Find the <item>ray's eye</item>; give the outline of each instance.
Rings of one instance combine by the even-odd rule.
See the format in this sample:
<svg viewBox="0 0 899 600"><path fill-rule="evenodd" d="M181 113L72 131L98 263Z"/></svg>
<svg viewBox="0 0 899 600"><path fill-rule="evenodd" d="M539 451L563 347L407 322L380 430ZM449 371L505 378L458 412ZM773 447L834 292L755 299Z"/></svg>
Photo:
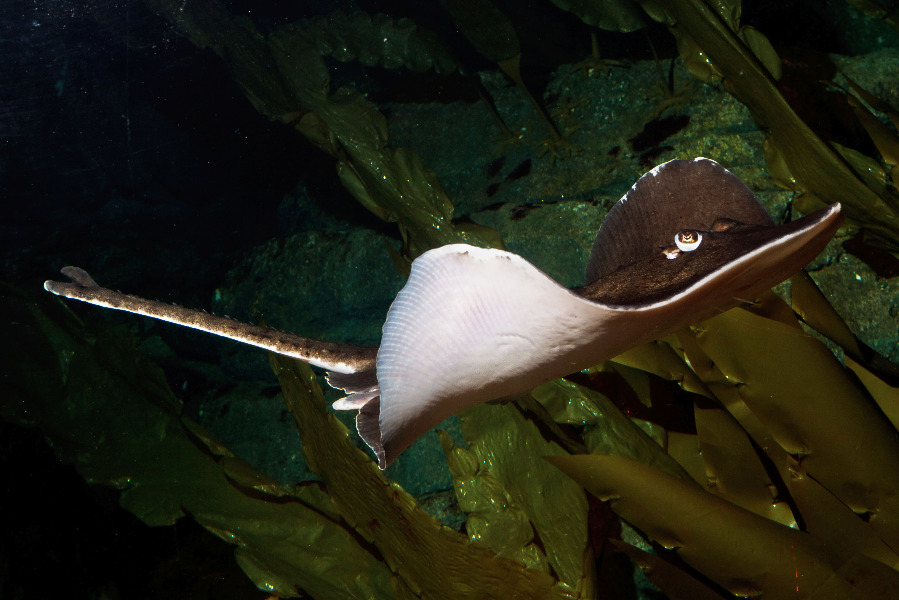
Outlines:
<svg viewBox="0 0 899 600"><path fill-rule="evenodd" d="M702 240L702 236L701 232L694 230L681 230L675 236L675 243L678 249L685 252L693 251L698 248Z"/></svg>

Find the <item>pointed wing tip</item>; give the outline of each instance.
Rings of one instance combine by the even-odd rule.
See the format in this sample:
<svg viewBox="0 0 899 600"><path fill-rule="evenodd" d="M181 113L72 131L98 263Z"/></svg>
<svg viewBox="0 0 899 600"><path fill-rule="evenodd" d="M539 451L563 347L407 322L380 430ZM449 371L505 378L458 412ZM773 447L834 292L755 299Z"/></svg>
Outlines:
<svg viewBox="0 0 899 600"><path fill-rule="evenodd" d="M841 203L837 202L817 211L807 217L813 222L812 227L825 227L833 232L831 235L842 225L844 218L842 211L842 207ZM813 217L816 213L820 216L817 219Z"/></svg>

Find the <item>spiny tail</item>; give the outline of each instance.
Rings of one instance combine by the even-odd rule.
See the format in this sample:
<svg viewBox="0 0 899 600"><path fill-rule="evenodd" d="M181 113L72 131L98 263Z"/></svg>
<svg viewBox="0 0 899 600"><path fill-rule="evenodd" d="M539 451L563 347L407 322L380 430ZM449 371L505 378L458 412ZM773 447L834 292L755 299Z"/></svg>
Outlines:
<svg viewBox="0 0 899 600"><path fill-rule="evenodd" d="M174 305L129 295L99 286L87 272L77 267L67 266L60 271L72 282L45 281L44 288L54 294L103 307L150 317L217 335L305 361L313 365L338 373L350 374L373 370L378 348L337 344L304 338L299 336L210 314L204 311L189 309Z"/></svg>

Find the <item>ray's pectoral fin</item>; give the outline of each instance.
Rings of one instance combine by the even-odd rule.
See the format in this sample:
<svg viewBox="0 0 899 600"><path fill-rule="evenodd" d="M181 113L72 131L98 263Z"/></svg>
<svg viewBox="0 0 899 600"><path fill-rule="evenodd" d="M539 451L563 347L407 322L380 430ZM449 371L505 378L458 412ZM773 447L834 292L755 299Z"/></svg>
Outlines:
<svg viewBox="0 0 899 600"><path fill-rule="evenodd" d="M560 285L519 256L504 251L460 245L449 245L427 252L414 261L409 279L389 309L377 362L379 397L368 402L341 401L335 408L363 407L357 420L358 431L378 456L379 466L383 469L416 439L448 417L478 403L523 393L544 381L591 365L597 354L596 340L606 329L606 323L619 317L615 312L585 300Z"/></svg>
<svg viewBox="0 0 899 600"><path fill-rule="evenodd" d="M356 374L361 382L365 377L373 378L377 348L337 344L305 338L273 329L240 322L232 319L174 305L129 295L99 286L87 272L77 267L68 266L60 270L71 282L46 281L43 288L57 295L112 309L150 317L217 335L302 360L348 378Z"/></svg>
<svg viewBox="0 0 899 600"><path fill-rule="evenodd" d="M501 250L452 245L429 251L414 261L409 279L389 310L377 361L377 389L362 390L335 404L335 408L357 408L357 428L384 469L417 438L446 418L476 404L526 392L541 383L605 361L630 348L738 305L792 275L821 251L841 223L839 204L792 223L776 226L750 190L740 180L712 160L670 161L644 175L610 212L597 235L587 273L587 285L575 291L564 288L521 257Z"/></svg>

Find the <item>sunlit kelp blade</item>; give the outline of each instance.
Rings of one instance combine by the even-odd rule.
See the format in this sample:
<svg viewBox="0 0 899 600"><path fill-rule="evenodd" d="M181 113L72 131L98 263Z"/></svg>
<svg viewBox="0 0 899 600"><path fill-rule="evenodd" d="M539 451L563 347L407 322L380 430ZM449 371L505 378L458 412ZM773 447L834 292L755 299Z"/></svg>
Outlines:
<svg viewBox="0 0 899 600"><path fill-rule="evenodd" d="M703 574L735 594L752 596L761 594L770 599L790 599L820 597L869 598L872 590L886 591L890 586L899 584L899 574L880 563L846 553L838 548L830 548L810 535L772 522L639 462L620 456L555 456L546 459L600 498L609 501L616 513L665 547L675 549L680 557ZM865 577L858 581L842 577L839 570L865 564Z"/></svg>
<svg viewBox="0 0 899 600"><path fill-rule="evenodd" d="M585 573L585 555L588 551L587 528L587 504L584 492L580 487L540 459L542 456L565 453L558 445L546 440L533 422L526 420L512 404L502 406L485 404L474 407L462 414L462 431L471 451L478 459L479 467L497 479L518 507L523 510L536 531L549 561L560 580L579 591L591 588L592 567Z"/></svg>
<svg viewBox="0 0 899 600"><path fill-rule="evenodd" d="M866 346L854 334L807 273L802 272L790 279L790 303L792 309L804 324L821 334L840 347L847 358L846 366L855 371L889 417L895 428L899 426L899 415L889 416L899 410L899 399L891 409L879 399L885 396L872 393L872 386L886 391L889 386L883 380L899 381L899 367ZM868 373L869 377L864 376L861 371ZM860 370L853 365L859 365ZM881 383L875 383L875 379Z"/></svg>
<svg viewBox="0 0 899 600"><path fill-rule="evenodd" d="M792 308L802 321L841 347L849 355L861 361L861 350L854 335L808 275L803 271L790 279L790 300Z"/></svg>
<svg viewBox="0 0 899 600"><path fill-rule="evenodd" d="M853 371L895 428L899 429L899 388L890 385L867 369L850 358L846 356L845 361L847 367Z"/></svg>
<svg viewBox="0 0 899 600"><path fill-rule="evenodd" d="M763 517L787 526L795 525L796 520L787 502L779 496L776 485L766 471L747 434L730 414L722 408L701 409L696 407L696 422L704 459L707 467L709 490L718 496Z"/></svg>
<svg viewBox="0 0 899 600"><path fill-rule="evenodd" d="M393 598L391 574L385 564L359 545L356 537L333 515L327 496L315 486L294 488L291 501L269 501L264 495L244 493L225 473L222 456L231 454L214 440L197 438L192 431L202 431L178 415L178 402L172 395L160 370L136 351L133 337L120 330L85 331L71 314L54 300L26 298L7 289L0 303L5 315L16 315L15 322L4 320L2 331L4 352L18 352L2 362L7 391L0 400L0 414L14 422L38 426L64 461L72 463L88 481L122 489L121 504L150 526L168 525L188 513L220 537L237 545L237 559L260 589L291 597L301 588L315 598L343 599L349 597ZM45 379L45 385L35 385L37 373ZM244 477L267 480L264 476L248 474ZM63 364L65 368L47 369L47 365Z"/></svg>
<svg viewBox="0 0 899 600"><path fill-rule="evenodd" d="M899 557L878 535L865 521L861 519L848 507L811 477L796 472L788 483L791 498L798 508L802 521L803 529L830 546L842 548L847 553L862 555L878 561L895 570L899 569Z"/></svg>
<svg viewBox="0 0 899 600"><path fill-rule="evenodd" d="M777 442L796 462L791 468L814 478L859 514L865 515L870 525L892 547L899 547L899 442L895 430L872 405L853 379L823 344L794 327L737 309L704 322L697 330L696 341L704 354L710 358Z"/></svg>
<svg viewBox="0 0 899 600"><path fill-rule="evenodd" d="M549 575L527 568L519 562L497 556L484 547L469 541L461 534L440 525L435 519L418 508L413 498L395 484L387 481L373 460L352 444L346 428L329 412L310 368L303 363L275 355L270 355L271 362L281 382L285 397L301 435L310 468L323 480L333 503L345 521L374 545L404 585L413 593L425 598L519 598L528 599L571 598L570 594Z"/></svg>
<svg viewBox="0 0 899 600"><path fill-rule="evenodd" d="M622 364L654 374L665 379L677 382L684 390L711 398L715 397L708 389L703 382L684 360L682 356L676 352L666 340L657 340L636 347L621 354L613 359L614 363Z"/></svg>
<svg viewBox="0 0 899 600"><path fill-rule="evenodd" d="M676 382L684 389L700 394L696 400L708 397L708 401L694 403L694 419L705 468L705 476L702 481L709 491L739 506L784 525L790 525L796 522L787 503L778 498L778 492L744 429L723 407L724 398L718 398L701 378L717 370L711 365L698 360L689 364L671 345L680 346L675 335L667 341L659 341L642 345L615 358L615 362L627 364Z"/></svg>

